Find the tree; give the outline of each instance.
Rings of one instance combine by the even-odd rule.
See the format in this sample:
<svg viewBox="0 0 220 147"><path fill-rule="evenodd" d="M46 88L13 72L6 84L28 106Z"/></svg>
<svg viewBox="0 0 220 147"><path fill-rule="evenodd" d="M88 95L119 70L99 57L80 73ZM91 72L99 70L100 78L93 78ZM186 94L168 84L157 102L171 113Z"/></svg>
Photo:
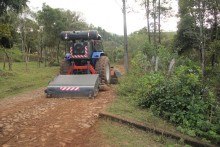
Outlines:
<svg viewBox="0 0 220 147"><path fill-rule="evenodd" d="M15 0L17 1L13 0L1 0L0 5L0 16L1 16L8 12L7 11L11 10L9 11L14 11L16 13L21 13L24 8L28 6L27 5L28 0Z"/></svg>
<svg viewBox="0 0 220 147"><path fill-rule="evenodd" d="M27 7L26 2L27 4L27 0L16 0L18 1L10 0L1 0L0 5L0 30L4 30L2 31L0 31L0 37L1 43L3 46L4 47L9 48L10 44L11 32L12 30L6 28L10 28L10 18L9 12L13 12L17 13L17 14L22 12L23 9ZM13 13L10 13L11 14ZM7 30L9 31L6 31Z"/></svg>
<svg viewBox="0 0 220 147"><path fill-rule="evenodd" d="M19 25L17 29L18 30L21 41L21 50L23 54L24 56L25 54L26 70L28 69L29 55L32 53L37 51L37 40L36 36L38 36L38 25L35 20L33 16L34 16L34 12L28 9L26 9L19 17Z"/></svg>
<svg viewBox="0 0 220 147"><path fill-rule="evenodd" d="M49 6L43 3L42 10L37 13L37 19L39 26L41 26L42 32L43 30L42 37L42 42L44 42L44 52L45 66L46 64L47 52L50 51L50 54L56 54L56 60L59 64L59 60L60 46L61 42L59 36L59 35L61 31L70 30L79 30L83 29L88 28L87 24L81 19L81 15L80 14L75 12L67 11L60 9L54 9ZM50 57L51 62L54 62L53 56ZM48 48L50 50L45 50Z"/></svg>
<svg viewBox="0 0 220 147"><path fill-rule="evenodd" d="M26 2L27 4L27 0L16 0L18 1L10 0L1 0L0 5L0 21L1 19L0 26L0 47L3 48L6 57L7 57L9 65L9 70L12 70L12 65L11 60L8 54L7 53L6 48L11 48L12 46L11 40L12 38L12 32L13 32L12 28L13 28L10 24L11 19L10 18L9 11L17 13L23 12L22 11L26 6L27 8Z"/></svg>
<svg viewBox="0 0 220 147"><path fill-rule="evenodd" d="M150 6L150 0L143 0L142 4L140 5L144 5L146 15L147 21L147 28L148 40L150 44L151 42L151 36L150 32L151 34L150 27L150 11L151 13Z"/></svg>
<svg viewBox="0 0 220 147"><path fill-rule="evenodd" d="M153 29L154 27L153 32L153 39L154 45L155 47L157 43L156 42L156 32L157 28L156 21L157 16L156 13L157 9L156 2L158 0L153 0L153 5L152 3L153 7L152 15L153 19Z"/></svg>
<svg viewBox="0 0 220 147"><path fill-rule="evenodd" d="M214 0L207 1L203 0L180 0L179 3L179 10L180 22L179 22L177 34L176 39L176 48L177 46L180 50L180 54L187 50L191 50L194 48L198 50L200 54L200 59L203 71L203 76L205 76L205 69L206 59L204 58L209 58L207 53L205 52L208 52L208 46L213 40L218 39L218 37L219 31L218 33L219 18L218 14L219 10L218 1ZM212 64L214 67L215 53L217 52L211 52L213 53L211 59Z"/></svg>
<svg viewBox="0 0 220 147"><path fill-rule="evenodd" d="M160 45L161 43L161 22L162 20L166 20L167 16L170 16L171 7L170 6L170 2L166 0L135 0L140 3L141 6L144 6L146 18L147 20L148 40L151 44L151 30L153 30L153 43L156 47L158 42Z"/></svg>
<svg viewBox="0 0 220 147"><path fill-rule="evenodd" d="M164 0L158 0L158 7L157 5L158 9L158 43L161 44L161 21L166 20L167 17L172 16L174 16L170 13L172 13L172 9L171 5L172 1Z"/></svg>
<svg viewBox="0 0 220 147"><path fill-rule="evenodd" d="M215 65L215 64L217 61L218 56L219 52L219 48L214 45L215 44L220 40L219 35L220 31L219 33L219 23L220 19L219 15L220 11L219 1L217 0L211 0L214 2L212 3L211 3L207 6L210 12L209 13L214 16L206 20L211 24L211 41L209 47L211 54L212 52L211 57L211 64L213 70Z"/></svg>
<svg viewBox="0 0 220 147"><path fill-rule="evenodd" d="M159 38L158 43L161 44L161 0L158 0L158 31L159 35L158 33L159 37L157 38Z"/></svg>
<svg viewBox="0 0 220 147"><path fill-rule="evenodd" d="M199 48L201 52L202 67L203 77L204 80L205 76L205 41L204 26L204 20L205 4L206 4L204 0L198 0L197 5L198 5L199 21L199 26L200 30L199 35L200 40L199 38L200 43Z"/></svg>

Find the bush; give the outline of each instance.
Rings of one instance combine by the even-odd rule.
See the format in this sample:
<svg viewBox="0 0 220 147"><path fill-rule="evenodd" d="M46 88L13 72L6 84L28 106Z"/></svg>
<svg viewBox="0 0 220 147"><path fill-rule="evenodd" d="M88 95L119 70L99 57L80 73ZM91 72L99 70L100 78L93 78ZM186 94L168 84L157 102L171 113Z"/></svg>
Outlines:
<svg viewBox="0 0 220 147"><path fill-rule="evenodd" d="M212 91L209 87L205 87L202 82L201 77L201 69L197 66L191 62L186 62L185 65L181 65L176 68L175 72L172 76L168 78L165 74L158 72L157 73L151 72L141 72L142 67L139 65L138 71L132 72L128 76L123 78L119 87L118 91L120 95L129 97L138 106L143 108L147 108L151 109L154 114L162 117L175 124L179 130L192 136L196 135L201 137L205 137L207 140L211 140L215 143L220 140L220 110L216 99Z"/></svg>

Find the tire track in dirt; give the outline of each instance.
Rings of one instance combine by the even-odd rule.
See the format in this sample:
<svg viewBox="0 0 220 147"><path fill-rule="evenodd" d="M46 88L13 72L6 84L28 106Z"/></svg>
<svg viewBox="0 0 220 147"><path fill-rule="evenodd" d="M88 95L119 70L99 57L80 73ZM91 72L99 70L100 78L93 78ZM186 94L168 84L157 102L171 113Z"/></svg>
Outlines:
<svg viewBox="0 0 220 147"><path fill-rule="evenodd" d="M73 146L77 145L83 146L85 139L82 139L89 137L87 133L97 120L98 114L110 103L114 100L116 94L113 87L109 91L99 92L98 96L94 99L78 99L56 98L47 99L44 94L43 89L40 89L10 98L4 99L0 101L0 146L17 146L15 147L24 146Z"/></svg>

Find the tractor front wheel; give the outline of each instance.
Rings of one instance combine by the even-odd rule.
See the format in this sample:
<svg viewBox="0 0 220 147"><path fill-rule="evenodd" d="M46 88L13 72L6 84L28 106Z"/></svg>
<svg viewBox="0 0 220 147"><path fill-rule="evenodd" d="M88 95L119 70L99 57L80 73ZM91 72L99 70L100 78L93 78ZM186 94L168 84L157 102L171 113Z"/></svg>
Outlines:
<svg viewBox="0 0 220 147"><path fill-rule="evenodd" d="M96 63L95 68L96 73L100 75L99 76L101 84L105 84L109 85L110 83L111 74L110 71L110 65L109 60L107 56L101 56Z"/></svg>

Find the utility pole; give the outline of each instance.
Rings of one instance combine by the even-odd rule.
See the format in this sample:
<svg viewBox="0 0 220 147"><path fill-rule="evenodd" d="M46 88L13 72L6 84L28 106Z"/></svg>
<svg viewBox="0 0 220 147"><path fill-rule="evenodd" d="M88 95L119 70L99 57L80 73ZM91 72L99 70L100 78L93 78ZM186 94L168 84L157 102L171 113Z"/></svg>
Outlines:
<svg viewBox="0 0 220 147"><path fill-rule="evenodd" d="M126 73L128 73L128 44L127 35L127 31L126 16L126 7L125 0L122 0L123 4L123 12L124 26L124 65Z"/></svg>

